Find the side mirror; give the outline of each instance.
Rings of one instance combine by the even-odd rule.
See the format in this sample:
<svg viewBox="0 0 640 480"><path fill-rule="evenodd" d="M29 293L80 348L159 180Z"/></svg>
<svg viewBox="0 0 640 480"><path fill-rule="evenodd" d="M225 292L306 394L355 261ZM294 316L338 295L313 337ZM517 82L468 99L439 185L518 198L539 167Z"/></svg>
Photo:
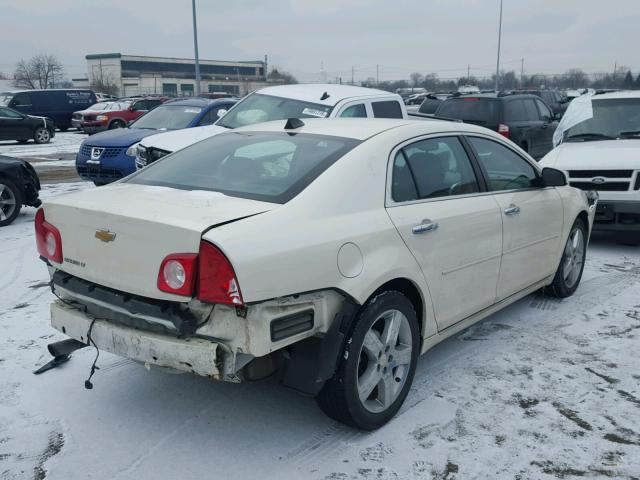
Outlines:
<svg viewBox="0 0 640 480"><path fill-rule="evenodd" d="M221 118L226 114L228 110L226 109L219 109L217 113L217 117L220 118Z"/></svg>
<svg viewBox="0 0 640 480"><path fill-rule="evenodd" d="M560 170L553 168L549 167L545 167L542 171L542 181L543 187L552 187L567 186L567 180L565 174Z"/></svg>

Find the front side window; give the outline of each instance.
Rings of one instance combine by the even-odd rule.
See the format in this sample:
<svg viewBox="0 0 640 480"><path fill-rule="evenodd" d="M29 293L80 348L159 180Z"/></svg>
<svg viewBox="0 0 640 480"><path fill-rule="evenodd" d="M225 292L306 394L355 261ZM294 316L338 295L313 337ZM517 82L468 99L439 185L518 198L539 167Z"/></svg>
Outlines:
<svg viewBox="0 0 640 480"><path fill-rule="evenodd" d="M455 137L446 137L419 141L403 148L396 156L394 160L392 176L392 199L397 202L425 199L467 194L479 192L479 186L470 161L459 139Z"/></svg>
<svg viewBox="0 0 640 480"><path fill-rule="evenodd" d="M148 110L146 101L142 100L134 103L133 108L134 111L144 111Z"/></svg>
<svg viewBox="0 0 640 480"><path fill-rule="evenodd" d="M217 191L227 195L276 203L286 203L305 188L332 164L358 144L358 140L340 137L306 134L289 135L284 132L230 132L214 136L180 150L157 161L125 180L129 183L164 186L181 189Z"/></svg>
<svg viewBox="0 0 640 480"><path fill-rule="evenodd" d="M543 120L547 121L551 121L552 117L552 114L549 108L542 102L536 99L536 103L540 112L540 115Z"/></svg>
<svg viewBox="0 0 640 480"><path fill-rule="evenodd" d="M533 99L524 99L523 102L526 112L527 120L532 121L540 121L540 115L537 109Z"/></svg>
<svg viewBox="0 0 640 480"><path fill-rule="evenodd" d="M240 102L217 122L217 125L228 128L233 129L243 126L264 122L292 118L323 118L328 117L331 111L332 107L327 105L317 104L293 99L277 97L269 95L259 94L252 94Z"/></svg>
<svg viewBox="0 0 640 480"><path fill-rule="evenodd" d="M22 118L21 114L12 110L8 108L0 108L0 117L9 118Z"/></svg>
<svg viewBox="0 0 640 480"><path fill-rule="evenodd" d="M364 104L357 104L347 107L340 115L340 117L355 118L367 118L366 108Z"/></svg>
<svg viewBox="0 0 640 480"><path fill-rule="evenodd" d="M508 148L495 141L477 137L468 137L469 141L475 150L477 158L486 172L489 183L489 187L491 191L522 189L533 188L539 186L539 181L535 168L524 159Z"/></svg>
<svg viewBox="0 0 640 480"><path fill-rule="evenodd" d="M403 118L402 109L397 101L392 100L390 101L384 101L372 102L373 113L375 118L394 118L401 119Z"/></svg>

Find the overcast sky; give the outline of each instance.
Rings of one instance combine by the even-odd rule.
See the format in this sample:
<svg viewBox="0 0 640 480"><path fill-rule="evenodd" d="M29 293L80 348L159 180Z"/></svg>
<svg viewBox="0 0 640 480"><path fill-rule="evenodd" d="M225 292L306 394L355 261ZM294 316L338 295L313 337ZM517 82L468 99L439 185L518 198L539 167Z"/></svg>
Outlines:
<svg viewBox="0 0 640 480"><path fill-rule="evenodd" d="M269 63L291 72L302 81L318 81L322 64L330 81L340 76L349 81L353 65L356 81L375 76L376 64L380 65L380 80L407 78L410 71L437 72L441 78L464 76L469 63L473 75L482 76L495 72L499 0L197 0L200 57L204 59L237 60L255 60L269 54ZM53 53L64 63L67 77L86 76L85 54L115 52L139 55L193 57L191 0L0 0L0 72L12 73L16 62L37 53ZM520 71L520 58L525 57L525 73L560 73L577 66L588 72L612 71L616 62L640 74L640 52L638 48L638 21L640 17L640 0L504 0L502 68Z"/></svg>

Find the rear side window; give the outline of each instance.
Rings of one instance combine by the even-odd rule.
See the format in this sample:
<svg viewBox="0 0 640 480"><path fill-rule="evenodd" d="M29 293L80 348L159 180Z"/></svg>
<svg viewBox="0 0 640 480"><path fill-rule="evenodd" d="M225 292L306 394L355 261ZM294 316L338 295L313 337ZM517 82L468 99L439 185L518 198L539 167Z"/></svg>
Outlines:
<svg viewBox="0 0 640 480"><path fill-rule="evenodd" d="M419 141L405 147L399 151L394 160L392 176L392 199L397 202L435 198L479 192L479 188L476 177L468 157L458 138L452 137L446 137Z"/></svg>
<svg viewBox="0 0 640 480"><path fill-rule="evenodd" d="M490 190L495 191L533 188L538 186L538 178L535 169L524 159L508 148L494 141L476 137L468 137L469 141L475 150L477 157L487 174Z"/></svg>
<svg viewBox="0 0 640 480"><path fill-rule="evenodd" d="M538 121L540 118L538 110L536 108L535 103L533 99L527 99L523 100L524 108L525 106L527 116L527 120L532 121Z"/></svg>
<svg viewBox="0 0 640 480"><path fill-rule="evenodd" d="M31 96L26 93L19 93L14 96L14 98L12 104L14 106L31 106L32 102L30 97Z"/></svg>
<svg viewBox="0 0 640 480"><path fill-rule="evenodd" d="M372 102L373 113L375 118L394 118L401 119L403 118L402 111L400 104L396 101L392 100L390 101L384 101Z"/></svg>
<svg viewBox="0 0 640 480"><path fill-rule="evenodd" d="M498 124L498 119L500 106L498 100L489 98L469 97L456 98L445 100L436 111L436 115L465 121L482 125L487 124Z"/></svg>
<svg viewBox="0 0 640 480"><path fill-rule="evenodd" d="M340 115L340 117L357 118L367 118L366 108L364 104L357 104L347 107Z"/></svg>
<svg viewBox="0 0 640 480"><path fill-rule="evenodd" d="M527 115L523 101L518 99L505 102L504 111L505 121L527 121Z"/></svg>
<svg viewBox="0 0 640 480"><path fill-rule="evenodd" d="M161 159L128 178L127 182L138 184L164 186L187 190L204 190L220 192L227 195L276 203L285 203L299 193L331 165L361 142L350 138L305 134L290 135L283 132L229 132L212 137L187 147Z"/></svg>

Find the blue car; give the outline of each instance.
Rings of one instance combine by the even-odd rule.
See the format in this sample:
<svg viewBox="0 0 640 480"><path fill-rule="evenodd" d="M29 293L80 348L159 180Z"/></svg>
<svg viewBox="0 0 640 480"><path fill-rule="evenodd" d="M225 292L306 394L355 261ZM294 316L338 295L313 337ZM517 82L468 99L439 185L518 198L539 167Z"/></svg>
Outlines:
<svg viewBox="0 0 640 480"><path fill-rule="evenodd" d="M164 130L173 130L213 124L218 118L218 112L222 109L228 110L237 100L228 98L212 100L204 98L191 98L171 100L157 107L130 124L128 128L109 130L91 136L82 143L76 158L76 169L79 176L85 180L92 181L99 186L115 181L132 173L136 170L135 163L135 151L130 148L146 137Z"/></svg>

